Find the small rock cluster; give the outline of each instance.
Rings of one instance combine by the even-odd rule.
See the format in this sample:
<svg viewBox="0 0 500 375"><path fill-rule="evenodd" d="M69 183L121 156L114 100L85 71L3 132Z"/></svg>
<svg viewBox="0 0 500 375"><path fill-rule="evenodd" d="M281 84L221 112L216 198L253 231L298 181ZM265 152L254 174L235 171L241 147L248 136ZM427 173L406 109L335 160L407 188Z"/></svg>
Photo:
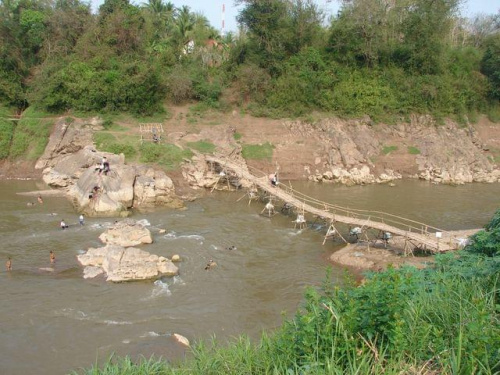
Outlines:
<svg viewBox="0 0 500 375"><path fill-rule="evenodd" d="M308 177L309 181L320 182L325 182L338 183L350 186L353 185L357 185L377 183L389 183L394 180L401 179L402 175L389 169L387 169L377 177L371 173L370 168L364 165L359 168L355 167L349 170L343 168L337 167L322 173L317 172Z"/></svg>

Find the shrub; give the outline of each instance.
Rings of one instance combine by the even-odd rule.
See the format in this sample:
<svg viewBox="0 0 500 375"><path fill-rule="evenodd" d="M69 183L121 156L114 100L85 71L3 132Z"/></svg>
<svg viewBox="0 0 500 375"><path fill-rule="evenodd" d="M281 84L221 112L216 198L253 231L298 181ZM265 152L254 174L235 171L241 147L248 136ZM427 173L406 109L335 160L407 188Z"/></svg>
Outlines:
<svg viewBox="0 0 500 375"><path fill-rule="evenodd" d="M489 224L484 228L486 229L477 233L471 237L471 244L466 246L465 250L473 253L483 254L490 257L500 256L500 210L497 210Z"/></svg>

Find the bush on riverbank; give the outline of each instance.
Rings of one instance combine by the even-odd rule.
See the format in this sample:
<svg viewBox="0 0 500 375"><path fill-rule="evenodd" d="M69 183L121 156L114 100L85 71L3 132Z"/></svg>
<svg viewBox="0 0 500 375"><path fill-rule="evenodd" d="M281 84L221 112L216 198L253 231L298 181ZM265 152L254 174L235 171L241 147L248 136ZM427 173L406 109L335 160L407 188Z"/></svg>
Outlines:
<svg viewBox="0 0 500 375"><path fill-rule="evenodd" d="M363 284L358 287L348 281L342 289L332 285L327 278L321 291L308 290L303 307L272 336L264 335L257 344L252 344L248 338L240 337L225 347L213 342L211 346L202 342L193 349L193 358L174 366L160 360L144 360L136 364L128 358L109 361L102 369L94 368L84 371L84 374L121 375L150 374L295 374L389 374L414 373L465 374L491 374L500 372L500 312L498 308L500 300L500 255L477 250L487 235L487 242L499 247L500 239L494 231L500 229L500 209L486 228L464 251L437 256L434 267L422 270L412 268L392 269L369 275Z"/></svg>

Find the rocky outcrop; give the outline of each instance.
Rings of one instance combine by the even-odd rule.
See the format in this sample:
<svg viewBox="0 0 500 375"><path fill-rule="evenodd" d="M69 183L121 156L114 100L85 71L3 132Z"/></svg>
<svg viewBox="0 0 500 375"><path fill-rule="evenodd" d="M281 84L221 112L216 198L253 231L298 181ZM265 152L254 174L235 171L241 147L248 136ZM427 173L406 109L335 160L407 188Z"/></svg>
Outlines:
<svg viewBox="0 0 500 375"><path fill-rule="evenodd" d="M91 248L84 254L78 256L78 261L85 267L84 274L84 278L90 278L99 275L101 272L106 274L106 281L119 282L138 280L154 279L162 276L173 276L178 274L178 269L171 261L164 257L161 257L133 247L126 248L118 245L106 245L105 247L99 248Z"/></svg>
<svg viewBox="0 0 500 375"><path fill-rule="evenodd" d="M296 121L283 123L285 127L291 134L303 136L304 142L316 145L311 155L312 161L308 164L303 161L305 177L316 182L338 182L346 185L389 182L404 176L422 179L437 183L460 184L471 182L500 182L500 171L488 159L484 154L484 147L478 139L472 126L462 128L449 120L443 125L439 125L429 116L414 116L408 122L390 126L379 124L375 126L368 117L357 120L326 119L313 124Z"/></svg>
<svg viewBox="0 0 500 375"><path fill-rule="evenodd" d="M127 165L123 154L117 155L97 151L92 144L92 137L93 131L103 129L97 119L83 120L75 120L70 123L62 119L56 123L44 155L37 161L36 168L43 169L43 179L49 186L64 190L73 202L77 210L89 216L126 216L132 207L139 208L165 205L176 208L183 206L182 201L176 196L172 180L162 171L146 166ZM96 169L97 164L101 162L104 155L109 162L111 169L110 173L99 173ZM96 186L96 194L90 194Z"/></svg>
<svg viewBox="0 0 500 375"><path fill-rule="evenodd" d="M150 231L141 224L131 219L126 219L116 223L99 236L99 239L104 243L110 245L118 245L124 247L136 246L142 244L151 244L153 241Z"/></svg>
<svg viewBox="0 0 500 375"><path fill-rule="evenodd" d="M163 171L154 169L146 166L138 166L136 170L136 177L134 185L134 207L138 208L143 207L149 207L163 205L167 205L174 208L179 208L183 206L183 204L181 200L175 196L175 188L173 182Z"/></svg>
<svg viewBox="0 0 500 375"><path fill-rule="evenodd" d="M185 337L179 334L175 333L172 335L176 341L180 344L186 346L184 347L189 347L190 345L190 344L189 340Z"/></svg>
<svg viewBox="0 0 500 375"><path fill-rule="evenodd" d="M210 167L207 164L207 162L203 156L194 156L191 162L184 164L182 172L185 180L195 189L200 188L204 188L220 190L227 190L243 188L248 188L252 186L251 182L234 174L232 170L226 169L221 165L215 164ZM245 166L245 162L239 155L232 155L231 158L236 160L237 163L243 167Z"/></svg>

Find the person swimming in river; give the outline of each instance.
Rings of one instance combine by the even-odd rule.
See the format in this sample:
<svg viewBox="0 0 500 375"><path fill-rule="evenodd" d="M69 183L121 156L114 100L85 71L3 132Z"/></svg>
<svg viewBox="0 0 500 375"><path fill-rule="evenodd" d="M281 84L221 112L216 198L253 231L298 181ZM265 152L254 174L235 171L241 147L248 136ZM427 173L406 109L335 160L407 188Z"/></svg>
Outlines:
<svg viewBox="0 0 500 375"><path fill-rule="evenodd" d="M43 200L41 195L38 195L37 199L39 203L39 204L43 204Z"/></svg>
<svg viewBox="0 0 500 375"><path fill-rule="evenodd" d="M66 221L62 220L61 219L60 226L62 230L69 228L69 226L64 222Z"/></svg>
<svg viewBox="0 0 500 375"><path fill-rule="evenodd" d="M12 269L12 261L10 256L9 256L7 261L6 264L6 269L7 271L11 271Z"/></svg>
<svg viewBox="0 0 500 375"><path fill-rule="evenodd" d="M53 264L55 263L56 259L54 252L51 249L50 254L50 263Z"/></svg>
<svg viewBox="0 0 500 375"><path fill-rule="evenodd" d="M217 267L217 263L215 262L214 262L211 258L207 264L204 269L207 270L209 270L215 267L216 265Z"/></svg>

